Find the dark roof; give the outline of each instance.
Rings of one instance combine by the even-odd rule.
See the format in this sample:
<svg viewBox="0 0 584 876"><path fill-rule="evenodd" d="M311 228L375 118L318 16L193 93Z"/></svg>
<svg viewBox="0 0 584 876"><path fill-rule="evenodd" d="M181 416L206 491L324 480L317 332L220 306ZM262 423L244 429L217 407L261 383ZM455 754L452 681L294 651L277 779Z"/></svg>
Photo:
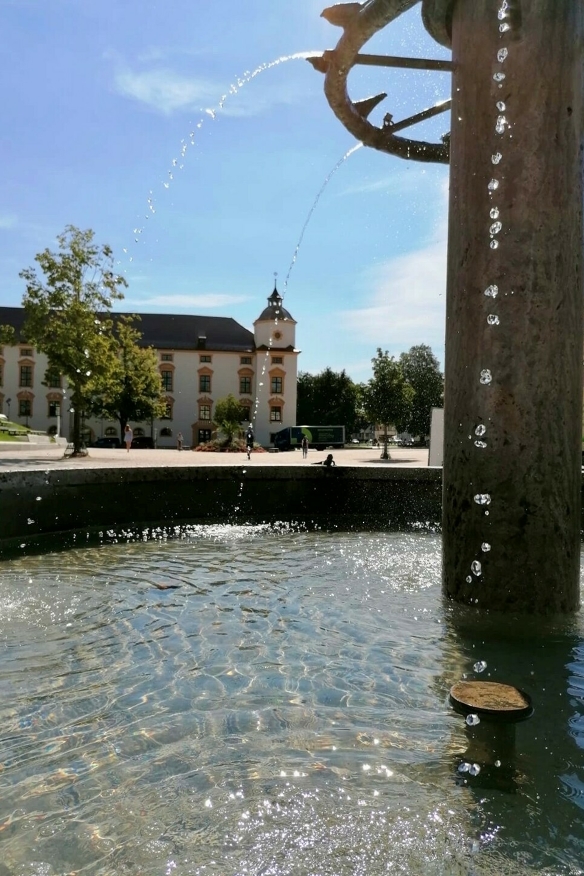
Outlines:
<svg viewBox="0 0 584 876"><path fill-rule="evenodd" d="M255 349L253 333L229 317L157 314L137 314L140 318L135 327L143 334L142 343L146 346L150 346L160 349L198 349L251 352ZM14 327L19 335L24 321L24 309L16 307L0 307L0 325L6 324ZM122 314L112 313L114 320Z"/></svg>
<svg viewBox="0 0 584 876"><path fill-rule="evenodd" d="M295 322L290 313L282 306L283 300L276 287L268 298L268 305L262 312L256 321L262 321L267 320L271 321L276 320L287 320Z"/></svg>

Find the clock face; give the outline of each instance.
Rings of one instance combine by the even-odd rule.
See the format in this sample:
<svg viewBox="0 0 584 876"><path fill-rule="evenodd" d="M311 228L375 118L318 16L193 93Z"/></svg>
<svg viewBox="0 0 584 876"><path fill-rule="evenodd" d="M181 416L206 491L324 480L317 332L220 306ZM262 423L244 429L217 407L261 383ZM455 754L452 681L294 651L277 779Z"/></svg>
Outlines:
<svg viewBox="0 0 584 876"><path fill-rule="evenodd" d="M274 332L274 338L278 340L281 339L282 335L283 334L279 331L275 331L277 332Z"/></svg>

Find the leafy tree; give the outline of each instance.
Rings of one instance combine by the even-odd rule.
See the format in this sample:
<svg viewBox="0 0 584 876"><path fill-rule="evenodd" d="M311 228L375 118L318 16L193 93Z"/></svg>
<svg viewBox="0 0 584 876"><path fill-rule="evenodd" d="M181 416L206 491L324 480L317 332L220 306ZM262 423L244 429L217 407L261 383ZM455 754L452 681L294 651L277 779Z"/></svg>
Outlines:
<svg viewBox="0 0 584 876"><path fill-rule="evenodd" d="M214 421L227 437L227 444L230 444L234 435L238 430L245 416L246 412L241 405L231 393L224 398L218 400L215 405Z"/></svg>
<svg viewBox="0 0 584 876"><path fill-rule="evenodd" d="M301 424L328 425L345 425L348 435L358 429L360 419L358 411L358 389L345 371L335 372L328 367L315 376L305 372L299 374L297 385L297 422Z"/></svg>
<svg viewBox="0 0 584 876"><path fill-rule="evenodd" d="M139 346L142 335L133 323L140 318L134 315L119 316L114 325L113 334L115 339L116 359L100 394L92 401L91 410L96 416L117 420L120 425L120 436L122 438L125 426L129 421L140 422L163 416L166 409L156 353L152 348Z"/></svg>
<svg viewBox="0 0 584 876"><path fill-rule="evenodd" d="M424 436L429 434L432 407L441 407L443 402L444 379L440 369L438 360L429 346L425 345L412 346L409 351L401 354L400 363L406 380L413 389L415 393L407 426L408 430L411 434Z"/></svg>
<svg viewBox="0 0 584 876"><path fill-rule="evenodd" d="M126 280L113 271L113 255L109 246L95 244L93 230L82 230L70 225L57 237L59 252L46 249L34 258L44 276L40 279L34 266L19 272L27 285L23 301L25 320L23 334L25 339L48 357L48 371L55 371L65 376L70 389L70 397L74 412L73 433L74 455L85 454L81 432L82 414L90 409L94 398L104 383L109 381L116 359L110 312L113 300L124 298L120 288L127 285Z"/></svg>
<svg viewBox="0 0 584 876"><path fill-rule="evenodd" d="M364 389L364 407L368 417L372 422L384 425L385 437L383 458L389 458L387 451L388 426L393 423L400 431L407 422L414 392L405 379L401 365L394 357L378 348L376 357L372 359L373 375Z"/></svg>

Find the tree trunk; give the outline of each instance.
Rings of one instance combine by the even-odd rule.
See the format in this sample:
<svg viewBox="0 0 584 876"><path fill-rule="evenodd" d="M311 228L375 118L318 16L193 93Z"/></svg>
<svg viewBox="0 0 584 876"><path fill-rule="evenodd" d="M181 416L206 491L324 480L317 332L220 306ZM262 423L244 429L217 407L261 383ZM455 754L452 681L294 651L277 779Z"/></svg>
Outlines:
<svg viewBox="0 0 584 876"><path fill-rule="evenodd" d="M485 609L516 610L547 614L577 610L579 598L582 389L582 68L583 6L574 0L514 0L500 19L501 0L458 0L453 7L452 38L454 60L446 340L444 491L444 585L447 596Z"/></svg>

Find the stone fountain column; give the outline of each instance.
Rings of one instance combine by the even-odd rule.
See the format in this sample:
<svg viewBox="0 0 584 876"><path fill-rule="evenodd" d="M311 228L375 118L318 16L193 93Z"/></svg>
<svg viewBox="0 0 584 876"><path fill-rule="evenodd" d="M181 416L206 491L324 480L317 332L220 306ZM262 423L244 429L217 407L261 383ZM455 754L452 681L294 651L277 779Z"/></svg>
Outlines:
<svg viewBox="0 0 584 876"><path fill-rule="evenodd" d="M583 289L582 278L582 121L582 62L584 3L575 0L423 0L427 28L442 42L451 41L454 62L447 292L443 540L444 544L444 586L447 597L485 609L526 611L545 614L575 611L579 603L581 486Z"/></svg>

